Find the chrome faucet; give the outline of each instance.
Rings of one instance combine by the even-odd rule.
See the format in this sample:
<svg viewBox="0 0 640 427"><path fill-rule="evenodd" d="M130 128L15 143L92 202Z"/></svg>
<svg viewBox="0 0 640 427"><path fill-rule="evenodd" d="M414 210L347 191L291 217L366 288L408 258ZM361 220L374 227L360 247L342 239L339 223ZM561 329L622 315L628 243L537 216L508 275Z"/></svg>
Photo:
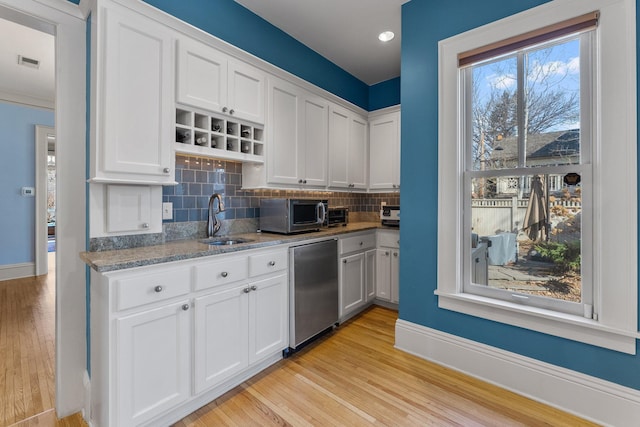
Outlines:
<svg viewBox="0 0 640 427"><path fill-rule="evenodd" d="M207 237L213 237L219 230L221 226L221 222L217 219L216 214L224 211L225 209L224 204L222 200L222 196L218 193L214 193L209 200L208 210L207 231ZM218 202L218 210L214 212L214 202L217 198Z"/></svg>

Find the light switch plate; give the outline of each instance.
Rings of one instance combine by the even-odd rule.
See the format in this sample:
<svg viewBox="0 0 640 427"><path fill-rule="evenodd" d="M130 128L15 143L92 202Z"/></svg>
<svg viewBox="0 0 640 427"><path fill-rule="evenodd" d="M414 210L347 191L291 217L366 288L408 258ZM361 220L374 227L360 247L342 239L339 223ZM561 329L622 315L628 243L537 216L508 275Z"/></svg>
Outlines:
<svg viewBox="0 0 640 427"><path fill-rule="evenodd" d="M173 206L172 202L163 202L162 205L162 219L165 220L169 220L173 219Z"/></svg>

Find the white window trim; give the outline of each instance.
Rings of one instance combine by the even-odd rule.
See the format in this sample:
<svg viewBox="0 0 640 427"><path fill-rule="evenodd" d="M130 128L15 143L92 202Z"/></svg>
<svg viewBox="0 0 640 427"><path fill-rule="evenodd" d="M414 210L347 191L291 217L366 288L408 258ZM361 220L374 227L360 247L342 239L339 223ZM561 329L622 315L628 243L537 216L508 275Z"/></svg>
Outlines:
<svg viewBox="0 0 640 427"><path fill-rule="evenodd" d="M439 42L439 138L438 155L439 173L438 214L438 284L437 291L439 307L634 355L639 337L637 315L638 287L637 264L637 176L636 153L637 138L636 107L636 53L635 0L556 0ZM595 98L599 101L598 115L593 119L598 123L594 143L602 139L607 149L595 149L593 186L594 196L594 301L598 309L598 320L541 309L465 293L462 286L463 274L462 245L465 241L462 221L463 199L464 120L458 118L458 109L462 100L456 54L595 10L601 11L595 44L598 51L598 79Z"/></svg>

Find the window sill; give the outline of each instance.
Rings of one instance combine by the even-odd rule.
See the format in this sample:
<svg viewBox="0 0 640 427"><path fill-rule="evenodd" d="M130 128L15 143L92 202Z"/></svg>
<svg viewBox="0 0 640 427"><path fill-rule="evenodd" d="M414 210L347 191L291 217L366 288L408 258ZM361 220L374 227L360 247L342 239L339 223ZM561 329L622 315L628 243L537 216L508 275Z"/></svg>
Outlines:
<svg viewBox="0 0 640 427"><path fill-rule="evenodd" d="M438 307L445 309L527 329L625 353L636 355L636 340L640 338L640 334L636 331L629 331L608 327L594 320L572 315L557 312L479 296L461 293L450 293L435 291L438 296Z"/></svg>

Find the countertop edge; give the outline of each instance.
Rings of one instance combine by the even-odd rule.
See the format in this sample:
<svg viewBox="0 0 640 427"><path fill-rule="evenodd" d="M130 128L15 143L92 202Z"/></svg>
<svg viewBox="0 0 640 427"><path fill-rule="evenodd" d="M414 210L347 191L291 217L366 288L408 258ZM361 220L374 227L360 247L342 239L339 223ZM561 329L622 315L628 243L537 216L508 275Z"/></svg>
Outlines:
<svg viewBox="0 0 640 427"><path fill-rule="evenodd" d="M240 244L232 246L212 246L199 242L199 239L187 240L179 240L157 245L134 248L92 252L82 252L78 255L90 268L99 273L104 273L128 269L212 256L268 247L284 244L291 244L308 240L313 240L376 229L400 230L396 227L383 226L379 223L353 223L343 227L335 227L311 233L284 235L265 233L245 233L238 236L254 240L253 242Z"/></svg>

